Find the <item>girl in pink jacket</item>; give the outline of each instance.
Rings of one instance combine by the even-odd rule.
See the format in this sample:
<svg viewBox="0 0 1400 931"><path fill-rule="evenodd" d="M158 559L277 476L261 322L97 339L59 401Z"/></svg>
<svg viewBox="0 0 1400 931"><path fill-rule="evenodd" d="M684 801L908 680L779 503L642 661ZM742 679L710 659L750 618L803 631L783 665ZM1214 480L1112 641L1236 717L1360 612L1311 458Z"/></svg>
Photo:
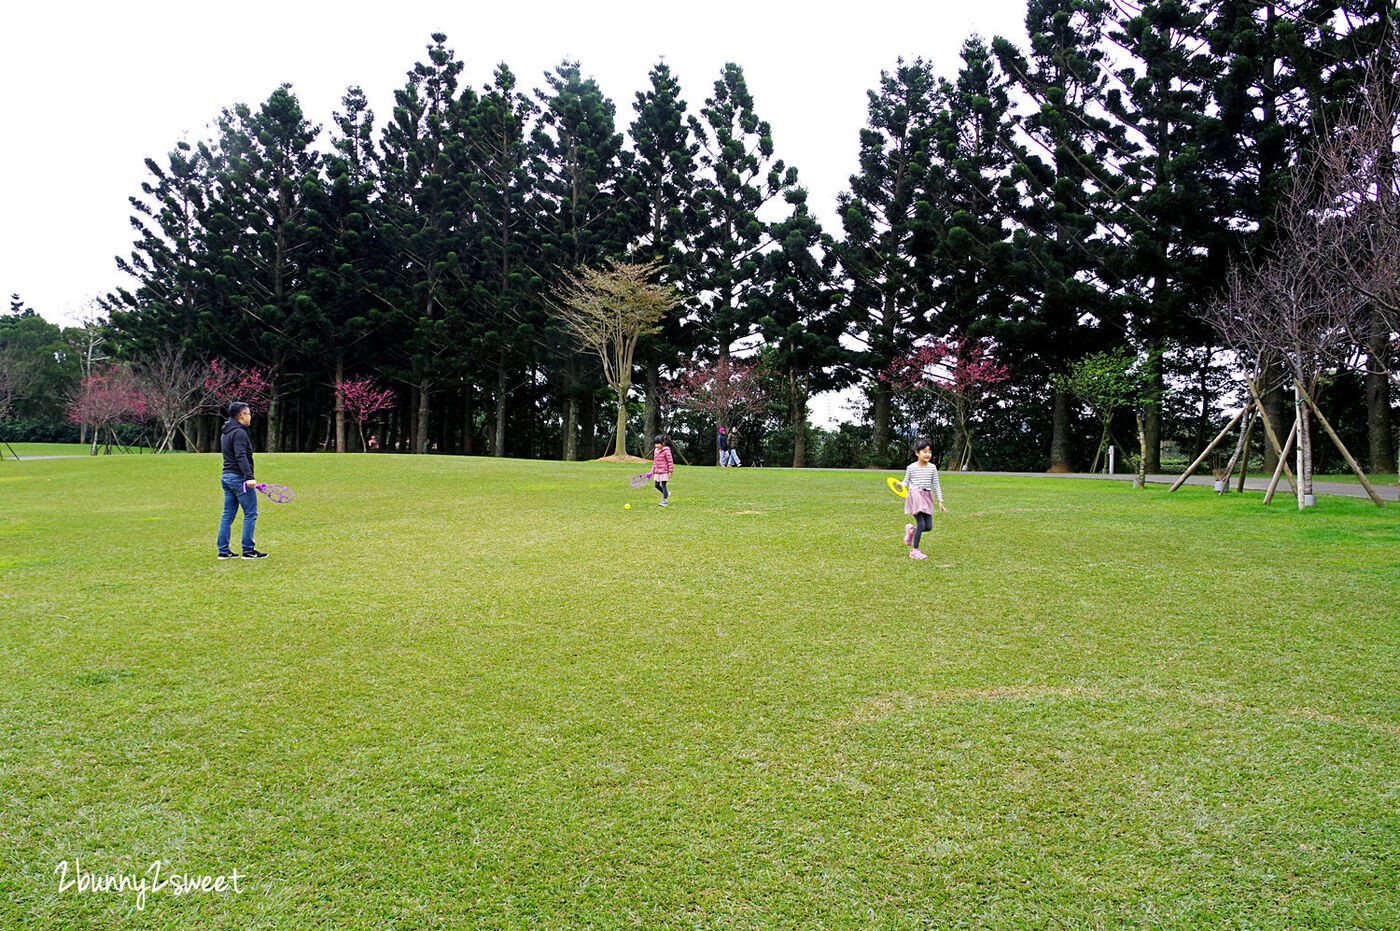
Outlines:
<svg viewBox="0 0 1400 931"><path fill-rule="evenodd" d="M667 435L661 434L654 437L654 451L651 475L655 482L655 486L662 496L659 506L666 507L669 503L669 493L667 484L674 471L672 452L669 448L669 441Z"/></svg>

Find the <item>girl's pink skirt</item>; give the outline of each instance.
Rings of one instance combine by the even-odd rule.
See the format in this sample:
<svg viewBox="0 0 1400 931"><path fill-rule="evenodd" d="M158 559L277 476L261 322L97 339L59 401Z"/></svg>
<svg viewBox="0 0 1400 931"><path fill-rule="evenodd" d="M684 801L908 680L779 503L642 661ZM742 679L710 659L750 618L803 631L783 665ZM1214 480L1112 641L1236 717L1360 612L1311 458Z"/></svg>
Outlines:
<svg viewBox="0 0 1400 931"><path fill-rule="evenodd" d="M931 490L911 489L905 500L905 515L912 515L920 513L934 514L935 508L934 497Z"/></svg>

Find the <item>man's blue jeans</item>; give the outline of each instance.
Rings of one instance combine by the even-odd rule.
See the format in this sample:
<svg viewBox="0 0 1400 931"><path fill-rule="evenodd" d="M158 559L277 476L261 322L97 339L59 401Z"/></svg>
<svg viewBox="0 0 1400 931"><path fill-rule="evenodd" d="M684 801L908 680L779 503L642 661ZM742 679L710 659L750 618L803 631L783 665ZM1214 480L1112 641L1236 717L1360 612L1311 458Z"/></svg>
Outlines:
<svg viewBox="0 0 1400 931"><path fill-rule="evenodd" d="M236 513L241 505L243 511L242 540L242 551L246 554L255 550L254 534L258 513L257 491L244 486L244 480L241 475L233 473L223 473L221 481L224 492L224 508L217 539L218 553L230 552L229 547L232 524Z"/></svg>

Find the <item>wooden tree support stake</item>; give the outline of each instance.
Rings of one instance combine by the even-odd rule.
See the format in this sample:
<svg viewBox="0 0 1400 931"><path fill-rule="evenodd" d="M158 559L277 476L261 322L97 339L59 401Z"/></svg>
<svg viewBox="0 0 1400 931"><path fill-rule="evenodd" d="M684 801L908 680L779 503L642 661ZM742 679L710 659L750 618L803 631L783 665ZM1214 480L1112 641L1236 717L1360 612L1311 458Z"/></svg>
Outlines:
<svg viewBox="0 0 1400 931"><path fill-rule="evenodd" d="M1280 477L1286 465L1288 455L1297 435L1298 423L1296 416L1286 440L1279 452L1278 463L1272 477L1264 499L1264 505L1270 504L1277 489Z"/></svg>
<svg viewBox="0 0 1400 931"><path fill-rule="evenodd" d="M1239 475L1236 492L1242 494L1245 489L1249 456L1255 427L1258 421L1251 417L1246 428L1243 441Z"/></svg>
<svg viewBox="0 0 1400 931"><path fill-rule="evenodd" d="M1384 507L1385 503L1347 449L1342 441L1310 396L1304 395L1307 405L1322 425L1337 449L1342 455L1374 503L1379 507Z"/></svg>
<svg viewBox="0 0 1400 931"><path fill-rule="evenodd" d="M1233 475L1235 467L1241 456L1241 452L1247 447L1256 415L1257 405L1253 403L1246 406L1247 413L1236 448L1229 460L1226 468L1224 486L1221 493L1228 490L1228 484ZM1243 481L1243 469L1242 471L1241 481Z"/></svg>
<svg viewBox="0 0 1400 931"><path fill-rule="evenodd" d="M1254 379L1250 378L1247 382L1251 397L1259 409L1261 421L1265 429L1266 434L1275 451L1279 453L1281 459L1286 458L1286 454L1281 451L1283 447L1281 443L1264 406L1258 384ZM1292 470L1285 461L1283 472L1295 493L1297 486Z"/></svg>
<svg viewBox="0 0 1400 931"><path fill-rule="evenodd" d="M1217 436L1169 489L1168 493L1173 492L1179 488L1196 470L1205 459L1214 449L1232 430L1249 408L1246 406L1240 410Z"/></svg>

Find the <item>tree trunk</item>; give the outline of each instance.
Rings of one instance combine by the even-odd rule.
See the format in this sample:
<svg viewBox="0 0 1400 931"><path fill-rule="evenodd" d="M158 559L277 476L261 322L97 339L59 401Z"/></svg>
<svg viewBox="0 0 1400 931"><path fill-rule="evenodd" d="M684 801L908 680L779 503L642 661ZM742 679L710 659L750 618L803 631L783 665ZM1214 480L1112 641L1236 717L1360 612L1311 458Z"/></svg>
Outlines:
<svg viewBox="0 0 1400 931"><path fill-rule="evenodd" d="M1300 510L1306 506L1305 499L1313 494L1312 479L1312 455L1309 411L1303 404L1304 391L1301 386L1295 382L1295 399L1298 406L1299 424L1297 454L1298 488L1298 506Z"/></svg>
<svg viewBox="0 0 1400 931"><path fill-rule="evenodd" d="M970 466L970 441L967 428L967 401L961 397L956 397L953 403L953 425L954 429L952 450L947 462L946 469L953 471L961 471L966 467Z"/></svg>
<svg viewBox="0 0 1400 931"><path fill-rule="evenodd" d="M890 437L890 426L892 410L892 389L885 381L876 380L873 415L873 446L877 464L884 465L889 455Z"/></svg>
<svg viewBox="0 0 1400 931"><path fill-rule="evenodd" d="M1052 434L1050 452L1050 465L1048 471L1054 473L1065 473L1073 471L1070 458L1070 394L1057 388L1054 391L1052 419Z"/></svg>
<svg viewBox="0 0 1400 931"><path fill-rule="evenodd" d="M1391 419L1391 404L1389 379L1384 362L1387 352L1387 326L1379 320L1379 310L1372 308L1372 336L1367 345L1367 364L1365 378L1367 406L1368 452L1369 469L1373 472L1388 472L1395 461L1395 450Z"/></svg>
<svg viewBox="0 0 1400 931"><path fill-rule="evenodd" d="M1092 474L1097 474L1100 459L1110 438L1108 421L1104 421L1100 440L1097 445L1095 453L1089 471Z"/></svg>
<svg viewBox="0 0 1400 931"><path fill-rule="evenodd" d="M624 458L627 454L626 440L627 420L627 408L624 400L627 396L631 387L630 382L625 382L617 386L617 391L619 400L617 418L615 429L615 443L612 455Z"/></svg>
<svg viewBox="0 0 1400 931"><path fill-rule="evenodd" d="M807 416L808 382L806 378L798 378L795 373L789 372L789 382L793 400L791 421L793 430L794 441L793 468L804 468L807 432Z"/></svg>
<svg viewBox="0 0 1400 931"><path fill-rule="evenodd" d="M566 414L563 426L563 437L562 452L564 461L577 461L578 455L577 435L579 418L579 404L577 396L571 393L568 399Z"/></svg>
<svg viewBox="0 0 1400 931"><path fill-rule="evenodd" d="M266 427L266 439L265 443L267 452L280 452L279 438L282 410L281 399L275 382L269 387L269 403Z"/></svg>
<svg viewBox="0 0 1400 931"><path fill-rule="evenodd" d="M1136 421L1138 430L1139 450L1138 466L1135 478L1134 487L1145 490L1145 480L1148 473L1147 464L1149 457L1149 446L1147 438L1147 429L1145 412L1140 409L1136 413Z"/></svg>
<svg viewBox="0 0 1400 931"><path fill-rule="evenodd" d="M503 351L497 362L497 377L494 422L490 452L493 457L504 457L507 413L507 382L506 359Z"/></svg>
<svg viewBox="0 0 1400 931"><path fill-rule="evenodd" d="M342 453L347 452L347 439L344 401L340 389L344 382L344 364L342 356L337 356L335 367L335 383L336 389L334 394L335 440L335 452Z"/></svg>
<svg viewBox="0 0 1400 931"><path fill-rule="evenodd" d="M581 422L579 458L586 461L596 458L597 412L597 400L594 392L588 391L582 400L581 411Z"/></svg>
<svg viewBox="0 0 1400 931"><path fill-rule="evenodd" d="M1148 377L1151 390L1151 398L1142 412L1140 446L1143 451L1144 461L1141 465L1146 474L1159 474L1161 470L1161 449L1162 403L1166 388L1162 362L1162 346L1154 345L1148 355Z"/></svg>
<svg viewBox="0 0 1400 931"><path fill-rule="evenodd" d="M473 455L474 451L475 416L475 395L473 384L469 383L463 388L462 420L461 420L463 435L461 450L464 455Z"/></svg>
<svg viewBox="0 0 1400 931"><path fill-rule="evenodd" d="M415 429L415 435L416 445L413 452L420 454L427 454L430 445L429 428L431 409L431 383L427 377L421 377L417 394L418 405Z"/></svg>
<svg viewBox="0 0 1400 931"><path fill-rule="evenodd" d="M660 386L659 363L654 359L649 359L646 364L646 380L644 418L644 441L661 433L660 420ZM644 448L650 444L643 442Z"/></svg>
<svg viewBox="0 0 1400 931"><path fill-rule="evenodd" d="M1285 421L1285 396L1277 364L1265 366L1258 381L1262 388L1261 401L1269 424L1281 426ZM1263 469L1270 472L1277 466L1278 455L1272 442L1265 445Z"/></svg>

